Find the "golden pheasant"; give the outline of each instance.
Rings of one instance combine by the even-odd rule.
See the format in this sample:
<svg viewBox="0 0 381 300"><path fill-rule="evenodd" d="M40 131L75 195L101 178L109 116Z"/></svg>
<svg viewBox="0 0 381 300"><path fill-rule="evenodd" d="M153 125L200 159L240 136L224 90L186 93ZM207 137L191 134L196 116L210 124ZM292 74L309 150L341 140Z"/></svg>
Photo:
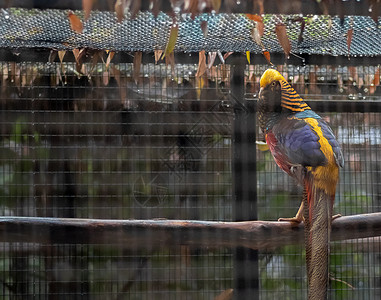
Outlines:
<svg viewBox="0 0 381 300"><path fill-rule="evenodd" d="M327 290L329 274L329 246L333 206L336 188L339 176L339 167L343 167L344 163L342 152L329 125L307 105L279 72L273 69L267 69L260 79L260 89L258 105L258 114L259 124L265 136L266 141L277 165L289 175L297 180L304 187L303 201L295 217L287 219L279 219L297 222L305 221L305 238L308 287L308 300L327 299Z"/></svg>

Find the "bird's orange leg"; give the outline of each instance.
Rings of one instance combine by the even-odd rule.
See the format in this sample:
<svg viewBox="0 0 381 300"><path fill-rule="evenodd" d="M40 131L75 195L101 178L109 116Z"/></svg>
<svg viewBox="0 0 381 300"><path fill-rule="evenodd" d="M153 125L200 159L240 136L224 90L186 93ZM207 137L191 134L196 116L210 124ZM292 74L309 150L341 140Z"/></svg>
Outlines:
<svg viewBox="0 0 381 300"><path fill-rule="evenodd" d="M284 221L300 223L303 221L304 202L302 202L297 213L295 217L289 218L279 218L278 221Z"/></svg>

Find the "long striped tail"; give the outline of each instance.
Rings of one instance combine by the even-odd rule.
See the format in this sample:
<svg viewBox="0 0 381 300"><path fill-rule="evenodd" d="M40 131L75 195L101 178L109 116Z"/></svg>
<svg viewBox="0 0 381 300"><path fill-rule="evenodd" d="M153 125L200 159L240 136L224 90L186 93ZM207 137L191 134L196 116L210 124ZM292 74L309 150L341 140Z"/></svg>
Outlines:
<svg viewBox="0 0 381 300"><path fill-rule="evenodd" d="M305 236L306 256L307 273L308 283L308 300L323 300L327 299L327 294L329 274L329 261L331 222L333 207L334 195L328 195L326 191L315 184L313 175L309 174L306 179L303 199L304 203Z"/></svg>

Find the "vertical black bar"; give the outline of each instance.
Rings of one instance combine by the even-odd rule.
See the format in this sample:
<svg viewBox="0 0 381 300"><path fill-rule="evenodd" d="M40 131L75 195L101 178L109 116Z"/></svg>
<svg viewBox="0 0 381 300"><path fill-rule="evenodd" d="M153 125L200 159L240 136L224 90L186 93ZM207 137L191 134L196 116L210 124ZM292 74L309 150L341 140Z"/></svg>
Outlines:
<svg viewBox="0 0 381 300"><path fill-rule="evenodd" d="M244 75L246 59L242 54L238 54L232 58L233 60L231 66L231 97L234 107L233 155L232 162L233 166L233 215L235 221L257 220L257 191L256 168L256 120L255 111L250 108L244 96L245 89L244 80ZM244 300L248 299L252 300L259 299L259 281L258 258L258 251L245 248L239 247L234 250L234 299Z"/></svg>

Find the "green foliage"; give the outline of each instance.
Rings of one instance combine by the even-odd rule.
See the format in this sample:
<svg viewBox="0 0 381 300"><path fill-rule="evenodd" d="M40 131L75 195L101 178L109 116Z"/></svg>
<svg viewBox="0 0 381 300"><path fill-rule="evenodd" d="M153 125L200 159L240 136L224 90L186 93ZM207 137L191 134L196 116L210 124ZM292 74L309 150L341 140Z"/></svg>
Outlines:
<svg viewBox="0 0 381 300"><path fill-rule="evenodd" d="M352 192L345 192L341 198L335 200L335 211L346 215L353 214L359 214L368 213L368 207L372 205L372 198L360 190L356 190Z"/></svg>
<svg viewBox="0 0 381 300"><path fill-rule="evenodd" d="M0 204L1 204L11 207L16 204L16 200L30 197L31 190L30 186L33 179L33 175L34 161L49 158L49 150L43 147L40 136L38 132L34 132L30 135L27 124L23 118L19 118L12 127L12 130L9 139L3 139L0 148Z"/></svg>
<svg viewBox="0 0 381 300"><path fill-rule="evenodd" d="M280 217L291 217L295 215L300 204L299 200L293 203L293 198L291 194L287 191L279 191L271 195L271 197L267 196L259 196L260 200L260 203L264 203L264 207L259 210L260 214L259 218L263 220L272 220L277 219ZM277 209L276 210L273 208L282 208L281 210Z"/></svg>

